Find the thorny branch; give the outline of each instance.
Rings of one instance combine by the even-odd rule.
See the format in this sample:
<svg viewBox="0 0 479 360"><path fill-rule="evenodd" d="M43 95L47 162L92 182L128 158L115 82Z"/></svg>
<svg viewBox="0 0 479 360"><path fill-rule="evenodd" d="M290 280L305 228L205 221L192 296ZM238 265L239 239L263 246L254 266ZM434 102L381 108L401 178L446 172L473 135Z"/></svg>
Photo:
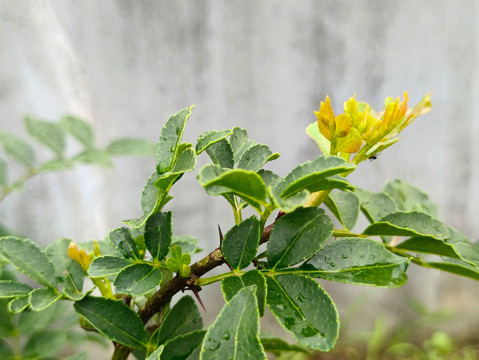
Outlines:
<svg viewBox="0 0 479 360"><path fill-rule="evenodd" d="M202 289L197 284L197 280L202 276L211 270L225 263L226 263L220 247L218 247L207 256L191 266L190 277L188 278L177 276L173 278L168 282L149 298L142 308L137 312L145 326L153 315L161 311L161 310L175 294L185 289L190 289L198 291ZM112 360L123 360L127 359L132 349L121 344L115 343L115 349ZM275 223L264 228L262 236L260 240L260 245L268 241ZM286 214L283 212L279 212L275 220Z"/></svg>

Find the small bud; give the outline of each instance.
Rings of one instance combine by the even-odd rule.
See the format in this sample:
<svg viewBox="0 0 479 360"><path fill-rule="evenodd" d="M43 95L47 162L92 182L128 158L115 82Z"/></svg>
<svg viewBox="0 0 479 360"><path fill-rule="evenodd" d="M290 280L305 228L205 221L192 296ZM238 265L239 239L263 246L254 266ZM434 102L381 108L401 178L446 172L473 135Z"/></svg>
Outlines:
<svg viewBox="0 0 479 360"><path fill-rule="evenodd" d="M68 248L68 256L75 261L80 264L80 265L85 272L87 272L90 264L91 260L88 254L83 249L79 250L78 246L72 242L71 242Z"/></svg>

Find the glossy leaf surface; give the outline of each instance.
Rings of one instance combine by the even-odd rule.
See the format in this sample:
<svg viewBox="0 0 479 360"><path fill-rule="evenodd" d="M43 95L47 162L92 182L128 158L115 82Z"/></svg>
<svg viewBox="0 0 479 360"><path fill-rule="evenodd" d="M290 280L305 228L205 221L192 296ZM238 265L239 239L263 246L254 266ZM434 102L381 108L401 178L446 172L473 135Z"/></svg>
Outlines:
<svg viewBox="0 0 479 360"><path fill-rule="evenodd" d="M266 296L266 280L260 271L256 270L251 270L240 276L234 276L228 277L222 280L221 287L224 296L226 301L230 301L238 292L241 289L248 286L255 285L256 287L256 294L259 312L261 317L263 316Z"/></svg>
<svg viewBox="0 0 479 360"><path fill-rule="evenodd" d="M225 305L214 322L209 328L203 341L200 358L201 360L218 359L232 359L236 360L245 359L266 359L266 355L261 345L259 338L259 315L254 286L250 286L242 289Z"/></svg>
<svg viewBox="0 0 479 360"><path fill-rule="evenodd" d="M118 294L127 294L133 296L138 296L146 294L156 289L159 285L162 278L162 273L160 269L145 263L140 263L131 265L120 271L115 279L114 285Z"/></svg>
<svg viewBox="0 0 479 360"><path fill-rule="evenodd" d="M299 208L293 212L285 215L277 220L271 234L267 247L267 254L268 264L270 268L285 268L296 264L310 257L316 253L324 242L330 238L334 227L332 222L323 209L313 208Z"/></svg>
<svg viewBox="0 0 479 360"><path fill-rule="evenodd" d="M362 233L366 235L385 235L408 236L422 236L434 238L438 240L445 240L448 236L447 228L438 220L424 213L418 212L397 212L387 215L378 222L372 224Z"/></svg>
<svg viewBox="0 0 479 360"><path fill-rule="evenodd" d="M382 287L395 287L403 285L407 280L406 272L409 262L408 258L396 255L385 249L383 245L376 241L364 238L343 238L327 244L314 256L300 267L308 275L330 280L354 284L368 285Z"/></svg>
<svg viewBox="0 0 479 360"><path fill-rule="evenodd" d="M223 255L230 266L235 269L240 270L248 266L255 256L259 245L260 235L260 224L258 219L254 216L253 216L232 227L226 234L223 239L222 246Z"/></svg>
<svg viewBox="0 0 479 360"><path fill-rule="evenodd" d="M167 255L171 245L172 237L172 212L159 212L151 215L146 222L145 227L145 232L144 237L146 246L154 259L163 259Z"/></svg>
<svg viewBox="0 0 479 360"><path fill-rule="evenodd" d="M165 343L163 351L161 355L161 360L177 360L181 359L188 360L199 360L199 354L203 340L205 336L206 332L205 330L198 330L185 334L175 337Z"/></svg>
<svg viewBox="0 0 479 360"><path fill-rule="evenodd" d="M88 296L81 300L74 303L74 306L76 311L83 316L98 330L110 339L130 347L137 349L144 350L147 345L147 336L142 322L136 313L125 304L122 300L116 301L111 299Z"/></svg>
<svg viewBox="0 0 479 360"><path fill-rule="evenodd" d="M332 156L321 156L312 161L308 161L299 165L294 169L280 182L275 190L275 192L280 194L281 197L285 198L292 195L297 192L303 190L307 190L310 192L315 192L325 189L321 186L321 182L324 178L354 170L355 166L354 164L348 163L340 157Z"/></svg>
<svg viewBox="0 0 479 360"><path fill-rule="evenodd" d="M151 342L157 345L163 344L167 341L181 335L202 329L203 325L201 315L193 299L189 296L183 296L171 309L167 314L158 331L153 336Z"/></svg>
<svg viewBox="0 0 479 360"><path fill-rule="evenodd" d="M265 202L266 194L266 188L264 183L260 176L254 172L238 169L227 170L214 165L205 165L200 171L198 175L198 179L200 183L210 195L234 194L239 196L261 212L260 204Z"/></svg>
<svg viewBox="0 0 479 360"><path fill-rule="evenodd" d="M339 333L339 320L337 310L335 305L330 297L315 280L305 276L297 275L287 275L286 274L267 278L267 304L270 309L284 328L294 336L297 341L301 344L316 350L327 351L331 350L334 346Z"/></svg>

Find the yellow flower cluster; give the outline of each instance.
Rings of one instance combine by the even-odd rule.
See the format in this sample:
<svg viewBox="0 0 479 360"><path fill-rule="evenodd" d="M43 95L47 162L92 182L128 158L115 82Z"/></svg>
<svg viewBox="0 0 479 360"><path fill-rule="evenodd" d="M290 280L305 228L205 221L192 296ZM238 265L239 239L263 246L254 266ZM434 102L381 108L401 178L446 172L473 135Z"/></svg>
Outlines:
<svg viewBox="0 0 479 360"><path fill-rule="evenodd" d="M318 126L320 134L329 142L329 154L339 156L356 164L382 151L399 140L397 135L417 117L422 114L427 113L431 108L430 94L426 95L414 108L408 108L407 103L409 98L406 91L403 100L390 98L386 98L384 111L377 113L366 103L358 101L353 97L344 103L344 113L335 117L328 95L325 100L321 103L319 111L315 113L318 119ZM350 159L351 154L356 154L351 161Z"/></svg>

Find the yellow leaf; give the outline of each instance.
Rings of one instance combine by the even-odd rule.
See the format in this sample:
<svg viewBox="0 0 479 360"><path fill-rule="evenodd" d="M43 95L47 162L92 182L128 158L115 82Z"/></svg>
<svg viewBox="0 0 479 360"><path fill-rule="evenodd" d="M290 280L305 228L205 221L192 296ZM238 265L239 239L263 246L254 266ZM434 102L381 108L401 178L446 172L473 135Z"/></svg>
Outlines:
<svg viewBox="0 0 479 360"><path fill-rule="evenodd" d="M321 133L324 136L329 140L331 140L331 134L335 134L335 118L334 114L329 97L327 96L324 103L321 101L319 112L315 112L318 119L318 126Z"/></svg>
<svg viewBox="0 0 479 360"><path fill-rule="evenodd" d="M335 120L335 137L340 138L342 138L346 136L349 132L352 124L350 116L346 114L342 114L338 116L337 116Z"/></svg>
<svg viewBox="0 0 479 360"><path fill-rule="evenodd" d="M351 153L349 154L355 153L360 150L363 143L361 136L358 130L354 128L350 128L350 130L347 136L338 139L337 148L337 152Z"/></svg>

